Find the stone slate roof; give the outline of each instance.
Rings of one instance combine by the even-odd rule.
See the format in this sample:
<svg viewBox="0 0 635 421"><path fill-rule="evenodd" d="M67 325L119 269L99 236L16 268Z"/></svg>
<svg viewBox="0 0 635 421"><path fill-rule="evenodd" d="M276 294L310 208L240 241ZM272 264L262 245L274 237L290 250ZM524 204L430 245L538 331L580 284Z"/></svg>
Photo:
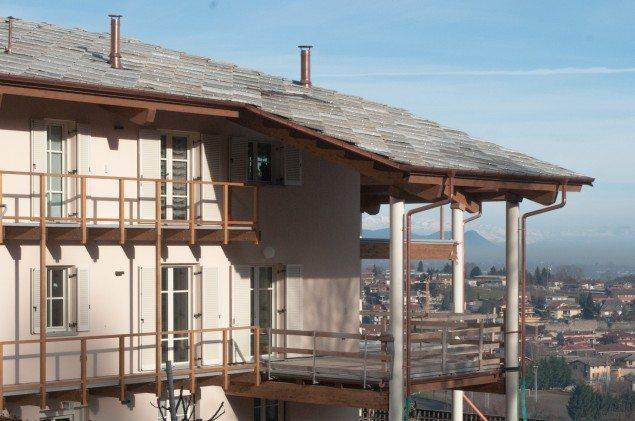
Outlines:
<svg viewBox="0 0 635 421"><path fill-rule="evenodd" d="M13 54L0 53L0 74L19 76L185 96L199 99L230 101L257 106L264 111L281 116L293 122L355 145L361 149L379 154L399 163L441 170L484 172L518 178L570 178L582 183L589 183L593 180L557 166L470 136L464 132L444 127L433 121L418 117L403 109L392 107L319 87L303 87L289 80L202 57L176 51L130 39L122 38L122 61L124 69L112 69L107 62L109 51L109 34L89 32L81 29L70 29L44 23L14 20ZM0 27L0 46L5 46L7 39L7 24L3 18Z"/></svg>

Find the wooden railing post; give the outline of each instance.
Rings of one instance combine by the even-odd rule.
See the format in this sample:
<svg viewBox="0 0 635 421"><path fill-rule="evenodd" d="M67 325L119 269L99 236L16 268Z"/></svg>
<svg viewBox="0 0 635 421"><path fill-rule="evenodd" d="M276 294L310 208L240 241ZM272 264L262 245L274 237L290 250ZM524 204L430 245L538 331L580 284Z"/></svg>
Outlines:
<svg viewBox="0 0 635 421"><path fill-rule="evenodd" d="M39 323L40 334L39 343L39 364L40 374L39 379L40 401L40 409L46 409L46 346L47 310L46 306L47 286L46 253L46 237L47 233L46 226L46 216L47 212L46 199L46 178L44 174L39 174L39 216L40 236L39 255L40 283L39 310L39 314L40 318Z"/></svg>
<svg viewBox="0 0 635 421"><path fill-rule="evenodd" d="M125 386L125 335L120 335L118 339L119 341L118 347L119 367L118 375L119 383L119 399L122 404L125 400L126 387Z"/></svg>
<svg viewBox="0 0 635 421"><path fill-rule="evenodd" d="M256 326L255 329L255 339L254 343L255 363L254 371L255 379L255 386L259 386L261 381L260 372L260 336L261 330L260 332L260 327Z"/></svg>
<svg viewBox="0 0 635 421"><path fill-rule="evenodd" d="M4 213L6 212L6 206L3 202L3 184L2 173L0 173L0 244L4 243L3 242L4 237L3 224ZM1 407L0 410L2 409Z"/></svg>
<svg viewBox="0 0 635 421"><path fill-rule="evenodd" d="M259 188L258 186L253 186L253 213L252 217L253 221L253 228L256 229L258 222L259 210L258 206Z"/></svg>
<svg viewBox="0 0 635 421"><path fill-rule="evenodd" d="M189 334L189 369L190 393L194 396L196 389L195 354L194 331L190 330L188 336Z"/></svg>
<svg viewBox="0 0 635 421"><path fill-rule="evenodd" d="M230 219L229 212L229 185L225 184L223 186L223 244L229 244L229 217Z"/></svg>
<svg viewBox="0 0 635 421"><path fill-rule="evenodd" d="M316 349L317 342L316 331L313 331L312 346L313 346L312 353L312 380L313 384L317 384L316 369L317 347Z"/></svg>
<svg viewBox="0 0 635 421"><path fill-rule="evenodd" d="M228 330L223 328L222 335L222 361L223 369L222 367L223 383L223 389L226 390L229 388L229 366L228 359L229 361L228 338Z"/></svg>
<svg viewBox="0 0 635 421"><path fill-rule="evenodd" d="M4 409L4 391L3 372L3 344L0 343L0 411L1 413Z"/></svg>
<svg viewBox="0 0 635 421"><path fill-rule="evenodd" d="M122 177L118 181L118 207L119 215L118 213L119 235L119 244L121 245L125 244L125 181Z"/></svg>
<svg viewBox="0 0 635 421"><path fill-rule="evenodd" d="M86 217L87 185L86 176L80 176L81 196L80 210L81 214L81 240L82 244L86 244L88 236L87 227Z"/></svg>
<svg viewBox="0 0 635 421"><path fill-rule="evenodd" d="M196 216L195 207L195 187L196 185L194 181L188 181L189 185L189 237L189 241L191 245L197 244L196 242L195 217Z"/></svg>
<svg viewBox="0 0 635 421"><path fill-rule="evenodd" d="M155 181L155 224L156 232L155 255L155 306L156 310L155 317L156 328L155 333L156 338L155 351L155 368L156 396L160 398L162 389L161 380L162 352L162 333L161 284L161 275L162 277L161 262L162 234L161 229L161 181Z"/></svg>
<svg viewBox="0 0 635 421"><path fill-rule="evenodd" d="M84 338L80 341L81 345L80 359L81 367L81 387L82 405L85 406L88 404L88 394L87 389L88 385L87 376L87 346L86 339Z"/></svg>

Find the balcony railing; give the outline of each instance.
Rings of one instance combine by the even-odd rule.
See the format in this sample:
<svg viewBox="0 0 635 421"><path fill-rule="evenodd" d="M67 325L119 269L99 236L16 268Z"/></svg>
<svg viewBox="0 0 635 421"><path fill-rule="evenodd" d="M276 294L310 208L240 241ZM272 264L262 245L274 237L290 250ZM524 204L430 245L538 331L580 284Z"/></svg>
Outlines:
<svg viewBox="0 0 635 421"><path fill-rule="evenodd" d="M79 357L80 377L74 378L69 376L53 381L26 383L5 384L3 378L5 357L9 360L14 356L16 367L20 364L17 348L21 346L40 344L40 339L0 341L0 411L4 410L4 394L27 393L31 390L46 391L55 388L79 390L83 406L88 404L88 388L106 384L112 384L118 386L118 397L123 403L126 399L126 387L128 383L145 379L156 382L158 394L161 389L161 382L167 377L160 367L155 367L154 371L135 371L132 366L125 367L127 358L141 351L142 345L135 345L132 339L144 337L161 337L160 335L187 335L190 344L188 349L189 355L187 367L174 370L174 376L187 378L190 390L196 390L197 376L204 374L220 373L222 380L221 384L226 390L229 386L229 375L233 372L253 371L255 385L260 385L261 355L259 348L259 341L255 341L254 355L252 361L230 363L230 355L231 333L238 331L250 330L257 338L261 335L261 329L257 326L247 326L243 327L218 328L166 331L162 332L158 335L154 332L71 337L49 337L45 339L46 344L62 343L79 345L79 349L66 347L60 352L47 352L47 358L73 355ZM204 334L217 334L220 338L222 361L218 364L198 365L195 350L205 342ZM112 350L117 353L117 375L106 375L95 367L89 366L89 354L96 352L107 352ZM46 407L45 393L40 407ZM88 345L102 340L99 347ZM88 373L91 368L97 374L91 377ZM116 344L115 348L106 344L109 340ZM77 364L70 364L70 369ZM98 364L95 358L94 365ZM12 347L13 353L9 352Z"/></svg>
<svg viewBox="0 0 635 421"><path fill-rule="evenodd" d="M258 186L234 182L118 177L112 176L0 171L0 243L3 239L3 227L8 224L31 223L49 226L64 224L74 224L80 227L82 244L88 239L88 228L109 226L119 228L119 242L124 244L126 228L149 226L159 228L167 226L188 229L190 243L196 243L196 229L203 227L216 227L223 230L222 242L229 242L229 230L233 228L244 228L255 229L258 221Z"/></svg>

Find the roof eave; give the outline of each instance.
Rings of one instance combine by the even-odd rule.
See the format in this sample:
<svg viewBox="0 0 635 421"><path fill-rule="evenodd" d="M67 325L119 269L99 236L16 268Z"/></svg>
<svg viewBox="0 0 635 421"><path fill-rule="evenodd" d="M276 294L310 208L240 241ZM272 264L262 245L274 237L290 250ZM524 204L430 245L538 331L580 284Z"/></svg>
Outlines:
<svg viewBox="0 0 635 421"><path fill-rule="evenodd" d="M49 78L29 77L0 73L0 88L4 86L42 90L46 91L63 92L111 98L120 98L159 103L198 107L217 107L234 111L247 111L304 133L368 158L380 164L393 169L414 175L431 175L492 180L506 180L527 183L533 182L592 186L594 178L583 176L574 176L570 177L547 175L462 169L442 168L420 166L401 163L382 155L365 150L349 142L326 135L316 130L291 121L284 117L267 112L254 105L224 100L205 99L198 97L171 94L153 91L114 87L92 84L63 81Z"/></svg>

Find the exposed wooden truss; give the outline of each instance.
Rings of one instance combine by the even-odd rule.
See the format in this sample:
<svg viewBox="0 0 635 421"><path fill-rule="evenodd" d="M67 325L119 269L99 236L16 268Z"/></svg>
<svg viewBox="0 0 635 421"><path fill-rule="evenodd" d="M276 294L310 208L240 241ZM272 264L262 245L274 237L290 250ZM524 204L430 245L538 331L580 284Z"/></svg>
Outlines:
<svg viewBox="0 0 635 421"><path fill-rule="evenodd" d="M437 260L453 260L456 255L456 244L451 241L413 241L410 246L411 259L426 260L432 259ZM382 239L360 239L360 259L389 259L389 241Z"/></svg>

